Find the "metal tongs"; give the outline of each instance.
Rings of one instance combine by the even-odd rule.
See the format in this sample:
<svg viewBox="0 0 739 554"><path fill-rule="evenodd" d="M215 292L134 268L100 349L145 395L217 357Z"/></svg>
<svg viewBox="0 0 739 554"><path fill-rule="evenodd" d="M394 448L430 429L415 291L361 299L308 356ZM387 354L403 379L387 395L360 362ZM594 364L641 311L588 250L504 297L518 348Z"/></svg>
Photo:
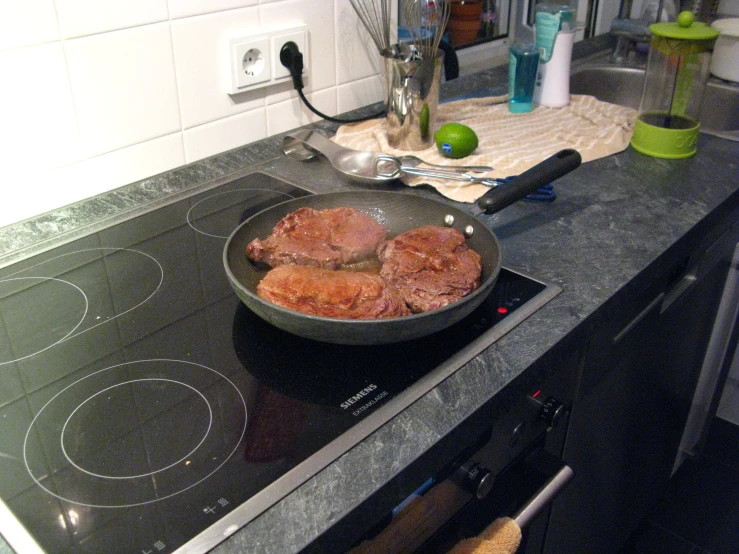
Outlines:
<svg viewBox="0 0 739 554"><path fill-rule="evenodd" d="M497 187L509 183L514 177L497 178L493 177L477 177L464 172L439 169L431 169L403 166L399 158L385 154L379 154L375 159L375 173L380 176L391 178L398 178L403 174L419 176L482 184L491 187ZM551 184L546 184L534 192L526 196L526 199L535 201L550 202L556 200L556 195Z"/></svg>
<svg viewBox="0 0 739 554"><path fill-rule="evenodd" d="M399 179L403 174L458 181L477 183L493 187L506 183L508 179L474 176L467 172L456 170L450 170L430 168L420 168L416 166L410 166L402 165L401 161L398 157L386 154L378 154L374 160L374 171L377 176L389 179Z"/></svg>

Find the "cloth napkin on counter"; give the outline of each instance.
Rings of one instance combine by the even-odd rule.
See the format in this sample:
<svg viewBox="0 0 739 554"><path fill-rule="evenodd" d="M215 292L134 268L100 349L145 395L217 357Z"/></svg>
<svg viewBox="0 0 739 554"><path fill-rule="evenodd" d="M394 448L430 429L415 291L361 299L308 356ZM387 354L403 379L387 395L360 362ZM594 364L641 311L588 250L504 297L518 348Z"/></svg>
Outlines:
<svg viewBox="0 0 739 554"><path fill-rule="evenodd" d="M623 151L628 147L632 135L637 110L600 101L594 97L585 95L572 95L570 104L563 108L550 108L538 106L531 112L522 114L509 113L507 102L508 95L469 99L442 104L438 107L436 129L449 122L463 123L473 129L479 138L478 148L469 156L459 159L446 158L438 152L435 144L426 150L410 152L393 149L388 144L384 118L341 126L332 140L343 146L358 150L382 152L395 155L412 154L432 163L452 165L487 165L495 168L485 176L503 178L519 174L565 148L575 149L581 154L583 163ZM474 202L488 190L487 185L432 179L427 177L405 176L403 181L412 187L427 182L448 198L463 202Z"/></svg>
<svg viewBox="0 0 739 554"><path fill-rule="evenodd" d="M463 540L454 547L448 554L514 554L517 550L521 542L522 534L520 527L513 519L506 517L496 519L477 537Z"/></svg>

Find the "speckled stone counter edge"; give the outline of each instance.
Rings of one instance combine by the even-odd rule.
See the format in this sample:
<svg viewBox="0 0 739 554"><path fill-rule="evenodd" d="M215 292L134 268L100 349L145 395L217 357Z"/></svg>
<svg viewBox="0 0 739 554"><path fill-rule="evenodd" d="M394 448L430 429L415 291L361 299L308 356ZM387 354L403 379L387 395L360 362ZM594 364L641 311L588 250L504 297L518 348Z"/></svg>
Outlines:
<svg viewBox="0 0 739 554"><path fill-rule="evenodd" d="M285 133L246 145L110 191L15 224L0 228L0 268L99 230L175 201L183 197L215 187L250 171L258 164L283 155L281 147ZM492 69L444 83L441 92L442 101L483 87L507 82L507 67L497 67ZM603 50L612 39L605 35L576 44L573 55L574 59L584 59ZM348 113L346 118L372 114L381 108L381 103ZM338 124L324 121L309 125L324 131L330 135L335 134Z"/></svg>

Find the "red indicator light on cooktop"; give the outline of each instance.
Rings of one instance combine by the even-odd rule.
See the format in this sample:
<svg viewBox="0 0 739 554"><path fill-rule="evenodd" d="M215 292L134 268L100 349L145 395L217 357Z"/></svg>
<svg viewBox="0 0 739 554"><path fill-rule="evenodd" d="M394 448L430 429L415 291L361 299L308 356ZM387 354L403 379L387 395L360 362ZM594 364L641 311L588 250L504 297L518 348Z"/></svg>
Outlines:
<svg viewBox="0 0 739 554"><path fill-rule="evenodd" d="M501 314L507 314L509 310L505 306L501 306L497 308L497 312Z"/></svg>

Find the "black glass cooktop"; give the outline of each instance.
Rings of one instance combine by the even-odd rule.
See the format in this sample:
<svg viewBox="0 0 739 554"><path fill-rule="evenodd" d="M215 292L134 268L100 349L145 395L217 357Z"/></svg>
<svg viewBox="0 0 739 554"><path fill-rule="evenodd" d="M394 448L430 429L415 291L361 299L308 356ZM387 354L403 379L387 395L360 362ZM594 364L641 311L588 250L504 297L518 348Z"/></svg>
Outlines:
<svg viewBox="0 0 739 554"><path fill-rule="evenodd" d="M401 344L378 347L338 346L302 339L274 328L251 313L232 292L221 264L226 239L240 220L274 203L311 193L259 172L121 223L0 271L0 532L18 552L32 552L35 546L48 553L170 553L185 545L189 551L205 551L273 504L461 366L560 291L519 273L504 268L490 297L473 314L441 334Z"/></svg>

